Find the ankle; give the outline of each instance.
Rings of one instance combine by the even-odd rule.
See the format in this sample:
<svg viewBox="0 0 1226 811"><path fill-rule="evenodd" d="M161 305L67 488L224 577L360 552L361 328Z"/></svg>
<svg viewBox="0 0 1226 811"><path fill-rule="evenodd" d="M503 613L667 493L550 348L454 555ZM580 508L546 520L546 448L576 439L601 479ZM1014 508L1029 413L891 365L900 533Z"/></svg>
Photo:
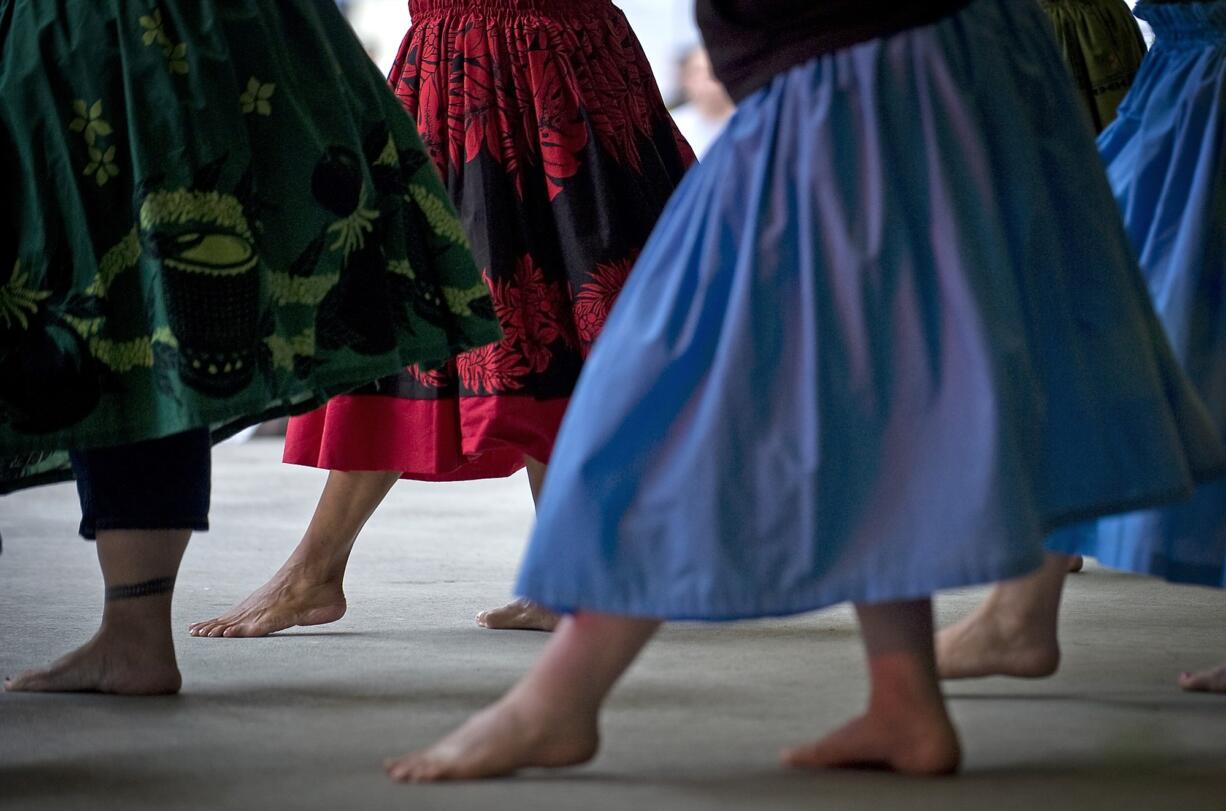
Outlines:
<svg viewBox="0 0 1226 811"><path fill-rule="evenodd" d="M944 714L944 697L938 685L910 680L894 681L872 687L868 701L867 710L869 715L894 717L913 715L920 713L927 715L935 713Z"/></svg>
<svg viewBox="0 0 1226 811"><path fill-rule="evenodd" d="M500 702L523 721L524 726L541 735L554 735L559 724L589 723L594 726L600 710L600 704L573 690L555 691L538 689L533 683L520 682Z"/></svg>
<svg viewBox="0 0 1226 811"><path fill-rule="evenodd" d="M1004 639L1030 638L1036 635L1047 635L1055 631L1057 620L1057 614L1049 609L1042 601L1030 599L1010 599L1006 598L993 601L987 608L985 615L991 617L998 631Z"/></svg>
<svg viewBox="0 0 1226 811"><path fill-rule="evenodd" d="M139 615L132 612L117 612L109 610L104 613L101 625L94 639L95 643L111 648L132 650L143 656L166 657L174 658L174 639L169 612L149 612Z"/></svg>
<svg viewBox="0 0 1226 811"><path fill-rule="evenodd" d="M944 698L936 675L934 663L926 657L913 654L888 654L875 657L870 662L871 686L869 700L869 713L894 715L911 713L920 708L937 708L944 713Z"/></svg>
<svg viewBox="0 0 1226 811"><path fill-rule="evenodd" d="M347 562L347 556L338 560L329 556L309 555L300 556L296 553L282 568L281 573L282 578L296 585L309 588L335 587L338 591L342 588Z"/></svg>
<svg viewBox="0 0 1226 811"><path fill-rule="evenodd" d="M1066 556L1049 554L1043 568L1029 576L999 584L993 591L984 605L983 613L994 618L998 625L1010 631L1019 632L1037 628L1053 627L1058 617L1064 583L1070 558Z"/></svg>
<svg viewBox="0 0 1226 811"><path fill-rule="evenodd" d="M149 636L170 631L173 593L168 593L129 599L112 599L105 602L103 608L102 629L112 633L123 635Z"/></svg>

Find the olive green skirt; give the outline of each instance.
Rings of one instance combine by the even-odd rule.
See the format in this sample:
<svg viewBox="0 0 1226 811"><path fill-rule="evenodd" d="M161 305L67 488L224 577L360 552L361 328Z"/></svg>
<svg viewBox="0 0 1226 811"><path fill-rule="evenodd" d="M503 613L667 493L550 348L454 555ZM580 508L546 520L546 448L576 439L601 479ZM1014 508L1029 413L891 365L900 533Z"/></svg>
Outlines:
<svg viewBox="0 0 1226 811"><path fill-rule="evenodd" d="M1063 56L1075 78L1085 107L1092 119L1096 132L1100 132L1114 120L1117 108L1128 92L1146 53L1146 45L1138 25L1125 0L1040 0L1041 5L1052 21Z"/></svg>

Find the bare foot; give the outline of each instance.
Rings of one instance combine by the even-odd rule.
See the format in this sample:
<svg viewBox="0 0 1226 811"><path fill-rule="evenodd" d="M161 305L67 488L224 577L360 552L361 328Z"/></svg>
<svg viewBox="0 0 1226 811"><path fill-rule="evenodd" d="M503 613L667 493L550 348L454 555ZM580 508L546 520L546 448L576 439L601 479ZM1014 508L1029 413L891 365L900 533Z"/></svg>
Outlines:
<svg viewBox="0 0 1226 811"><path fill-rule="evenodd" d="M960 764L961 752L956 732L943 708L901 707L895 711L873 709L816 743L785 750L783 757L785 764L802 769L871 768L886 769L907 775L928 776L944 775L956 772Z"/></svg>
<svg viewBox="0 0 1226 811"><path fill-rule="evenodd" d="M32 670L5 680L5 690L11 692L90 692L137 696L167 695L179 692L182 682L173 647L168 634L163 638L150 638L100 631L90 642L61 658L44 670Z"/></svg>
<svg viewBox="0 0 1226 811"><path fill-rule="evenodd" d="M428 749L387 761L384 766L392 780L415 783L466 780L506 776L524 767L558 768L582 764L592 759L598 748L597 711L560 715L557 706L545 705L519 698L513 693L474 716L461 727Z"/></svg>
<svg viewBox="0 0 1226 811"><path fill-rule="evenodd" d="M936 643L939 678L950 680L1002 675L1023 678L1040 678L1052 675L1060 664L1060 650L1055 630L1046 623L1015 619L994 608L990 600L964 620L938 633Z"/></svg>
<svg viewBox="0 0 1226 811"><path fill-rule="evenodd" d="M337 621L346 614L347 604L340 580L327 580L323 582L307 576L300 567L287 564L266 584L233 609L219 617L189 626L191 636L239 638L260 637L293 627L321 625Z"/></svg>
<svg viewBox="0 0 1226 811"><path fill-rule="evenodd" d="M1085 563L1085 558L1081 555L1072 555L1069 562L1068 571L1071 573L1079 573L1083 571Z"/></svg>
<svg viewBox="0 0 1226 811"><path fill-rule="evenodd" d="M1058 620L1063 586L1071 564L1071 556L1048 552L1041 568L1033 574L998 584L987 598L969 617L936 635L937 670L942 679L962 679L999 675L1026 678L1048 677L1058 669L1061 655L1058 639Z"/></svg>
<svg viewBox="0 0 1226 811"><path fill-rule="evenodd" d="M1180 675L1179 684L1182 689L1193 692L1209 692L1226 694L1226 664L1216 668L1195 673L1186 672Z"/></svg>
<svg viewBox="0 0 1226 811"><path fill-rule="evenodd" d="M484 611L477 615L476 621L479 626L494 630L531 630L551 632L555 629L559 621L558 615L539 605L523 599L518 599L502 607Z"/></svg>

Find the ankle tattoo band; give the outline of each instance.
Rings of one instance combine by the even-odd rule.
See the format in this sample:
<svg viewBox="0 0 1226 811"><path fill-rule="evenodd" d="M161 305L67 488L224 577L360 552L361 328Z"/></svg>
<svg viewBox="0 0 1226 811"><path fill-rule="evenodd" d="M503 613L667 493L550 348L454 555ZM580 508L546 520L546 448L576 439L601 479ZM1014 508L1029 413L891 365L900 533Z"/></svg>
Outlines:
<svg viewBox="0 0 1226 811"><path fill-rule="evenodd" d="M131 585L108 587L105 592L105 598L106 602L139 598L172 592L177 578L173 576L164 578L155 579Z"/></svg>

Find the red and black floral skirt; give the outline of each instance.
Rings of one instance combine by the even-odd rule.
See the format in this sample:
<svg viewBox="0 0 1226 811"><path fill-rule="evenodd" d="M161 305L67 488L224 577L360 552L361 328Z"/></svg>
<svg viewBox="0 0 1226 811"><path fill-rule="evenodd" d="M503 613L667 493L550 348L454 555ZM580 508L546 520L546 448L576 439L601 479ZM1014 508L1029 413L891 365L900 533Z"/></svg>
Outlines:
<svg viewBox="0 0 1226 811"><path fill-rule="evenodd" d="M665 203L695 158L670 119L645 56L623 14L608 0L410 0L412 24L389 80L413 117L458 209L505 335L501 342L462 355L441 370L409 369L290 422L285 461L336 470L398 470L408 478L442 481L504 476L522 468L525 456L547 463L564 412L586 356Z"/></svg>

